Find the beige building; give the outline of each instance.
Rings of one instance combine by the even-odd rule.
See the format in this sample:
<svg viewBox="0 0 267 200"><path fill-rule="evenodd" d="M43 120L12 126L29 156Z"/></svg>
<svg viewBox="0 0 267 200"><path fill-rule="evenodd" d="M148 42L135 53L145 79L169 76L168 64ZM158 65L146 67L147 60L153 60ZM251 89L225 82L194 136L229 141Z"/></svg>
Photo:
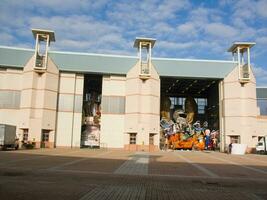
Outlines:
<svg viewBox="0 0 267 200"><path fill-rule="evenodd" d="M248 150L254 148L258 140L258 136L267 135L267 117L260 114L260 110L257 105L256 86L256 81L250 65L250 50L254 43L235 43L228 51L233 53L233 61L199 60L160 58L151 57L152 49L155 43L155 39L145 38L136 38L134 46L138 51L138 56L128 56L49 51L50 42L55 42L54 32L34 29L33 34L36 40L36 49L25 49L9 47L0 47L0 123L13 125L17 126L17 135L21 141L34 143L36 147L71 147L96 146L112 148L123 148L127 150L136 150L153 151L159 148L161 136L160 131L160 115L162 100L167 97L171 100L171 109L173 110L177 107L184 108L185 97L192 96L198 104L198 116L200 121L208 120L211 129L218 129L220 133L220 147L222 151L232 141L248 145Z"/></svg>

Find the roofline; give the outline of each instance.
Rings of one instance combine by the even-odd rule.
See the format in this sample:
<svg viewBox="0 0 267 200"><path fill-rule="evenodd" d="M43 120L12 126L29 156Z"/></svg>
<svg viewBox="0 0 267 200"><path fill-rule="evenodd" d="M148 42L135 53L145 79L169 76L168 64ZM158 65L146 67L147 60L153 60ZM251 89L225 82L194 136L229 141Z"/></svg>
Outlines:
<svg viewBox="0 0 267 200"><path fill-rule="evenodd" d="M256 88L258 88L267 89L267 86L256 86Z"/></svg>
<svg viewBox="0 0 267 200"><path fill-rule="evenodd" d="M117 55L113 54L101 54L93 53L79 52L61 51L48 51L48 53L64 54L81 55L101 56L111 57L126 58L133 58L138 59L138 57L136 56ZM172 58L156 57L152 57L152 61L155 60L167 60L180 61L184 61L201 62L210 62L225 63L229 63L236 64L237 62L238 61L216 60L196 59L188 59ZM0 45L0 48L5 48L10 49L21 50L30 51L34 52L34 49L24 48L16 47L4 46Z"/></svg>
<svg viewBox="0 0 267 200"><path fill-rule="evenodd" d="M151 38L141 37L136 37L136 39L135 39L133 47L135 48L139 48L139 43L142 42L150 42L151 44L151 48L153 48L155 44L156 40L155 38Z"/></svg>
<svg viewBox="0 0 267 200"><path fill-rule="evenodd" d="M251 48L255 45L257 44L254 42L234 42L231 46L227 51L228 52L233 52L237 50L235 49L239 46L243 46L242 45L249 47L247 48Z"/></svg>
<svg viewBox="0 0 267 200"><path fill-rule="evenodd" d="M0 45L0 48L12 49L17 50L21 50L30 51L34 52L34 49L25 48L19 47L12 47L8 46Z"/></svg>
<svg viewBox="0 0 267 200"><path fill-rule="evenodd" d="M4 64L0 64L0 67L5 68L11 67L18 68L24 68L25 66L16 65Z"/></svg>
<svg viewBox="0 0 267 200"><path fill-rule="evenodd" d="M199 79L203 79L207 80L206 79L219 81L225 79L223 78L217 77L203 76L199 77L201 76L181 76L165 75L159 75L159 77L168 78L174 78L178 79L176 78L180 79L178 78L185 79L196 79L201 80Z"/></svg>
<svg viewBox="0 0 267 200"><path fill-rule="evenodd" d="M32 30L31 28L34 37L36 40L37 34L45 34L49 35L49 39L50 41L48 42L55 42L55 32L53 30L39 29L32 28Z"/></svg>
<svg viewBox="0 0 267 200"><path fill-rule="evenodd" d="M122 75L127 75L127 71L126 73L117 73L111 72L107 73L109 72L100 71L94 72L96 71L81 70L64 69L60 69L59 67L59 71L62 72L72 72L84 74L89 74L87 73L91 74L89 73L94 74L107 74Z"/></svg>
<svg viewBox="0 0 267 200"><path fill-rule="evenodd" d="M152 62L154 60L166 60L181 61L185 61L200 62L212 62L225 63L229 63L236 64L239 62L235 61L219 60L213 60L197 59L187 59L171 58L152 58Z"/></svg>
<svg viewBox="0 0 267 200"><path fill-rule="evenodd" d="M91 53L81 52L77 52L61 51L48 51L48 53L64 54L80 55L85 55L98 56L113 57L128 58L134 58L138 59L138 57L136 56L129 56L123 55L107 54L103 54Z"/></svg>

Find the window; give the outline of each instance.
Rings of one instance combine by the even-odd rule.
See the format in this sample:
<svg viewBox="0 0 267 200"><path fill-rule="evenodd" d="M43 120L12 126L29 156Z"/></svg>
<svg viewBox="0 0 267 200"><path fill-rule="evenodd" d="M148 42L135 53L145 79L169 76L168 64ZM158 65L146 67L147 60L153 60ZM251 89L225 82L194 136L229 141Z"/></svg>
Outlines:
<svg viewBox="0 0 267 200"><path fill-rule="evenodd" d="M260 115L267 115L267 99L257 99L257 104L260 109Z"/></svg>
<svg viewBox="0 0 267 200"><path fill-rule="evenodd" d="M129 143L132 144L136 144L136 135L138 134L134 133L130 133L129 135L130 139L129 137Z"/></svg>
<svg viewBox="0 0 267 200"><path fill-rule="evenodd" d="M240 136L230 136L230 142L234 143L238 143L239 145L240 141Z"/></svg>
<svg viewBox="0 0 267 200"><path fill-rule="evenodd" d="M179 97L170 97L171 102L171 106L170 108L172 109L177 108L185 110L184 109L185 98Z"/></svg>
<svg viewBox="0 0 267 200"><path fill-rule="evenodd" d="M8 91L2 90L4 91L0 91L0 110L1 108L6 109L18 109L20 106L20 102L21 92L19 91Z"/></svg>
<svg viewBox="0 0 267 200"><path fill-rule="evenodd" d="M198 114L205 114L205 108L207 105L207 99L205 98L195 98L195 100L198 106Z"/></svg>
<svg viewBox="0 0 267 200"><path fill-rule="evenodd" d="M49 140L49 132L43 132L42 135L42 142L48 142Z"/></svg>
<svg viewBox="0 0 267 200"><path fill-rule="evenodd" d="M149 71L150 67L149 64L150 56L149 47L150 49L150 44L148 43L141 43L140 54L140 58L141 70L141 74L148 75L150 74L150 69Z"/></svg>
<svg viewBox="0 0 267 200"><path fill-rule="evenodd" d="M154 145L154 134L149 134L149 145Z"/></svg>
<svg viewBox="0 0 267 200"><path fill-rule="evenodd" d="M177 108L185 110L185 99L187 98L179 97L170 97L171 102L171 106L170 108L172 109ZM205 114L205 108L207 105L207 99L205 98L194 98L197 104L198 108L198 114Z"/></svg>
<svg viewBox="0 0 267 200"><path fill-rule="evenodd" d="M28 141L28 129L24 129L23 132L23 141L26 141L24 142Z"/></svg>
<svg viewBox="0 0 267 200"><path fill-rule="evenodd" d="M49 44L49 39L48 35L44 34L37 34L36 37L36 48L35 52L36 56L35 64L35 68L46 68L47 56L47 48Z"/></svg>
<svg viewBox="0 0 267 200"><path fill-rule="evenodd" d="M125 97L123 96L103 96L102 101L102 107L103 113L110 114L124 114L125 112Z"/></svg>

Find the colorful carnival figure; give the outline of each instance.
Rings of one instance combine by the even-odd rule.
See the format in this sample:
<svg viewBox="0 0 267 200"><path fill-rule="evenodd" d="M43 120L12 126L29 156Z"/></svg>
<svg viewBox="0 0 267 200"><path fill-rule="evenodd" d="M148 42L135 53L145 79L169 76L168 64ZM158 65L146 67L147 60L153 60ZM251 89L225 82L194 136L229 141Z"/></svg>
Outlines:
<svg viewBox="0 0 267 200"><path fill-rule="evenodd" d="M161 118L165 118L166 120L170 120L171 118L170 114L171 100L167 97L163 97L161 105Z"/></svg>
<svg viewBox="0 0 267 200"><path fill-rule="evenodd" d="M205 135L205 149L208 149L209 148L210 140L210 133L211 133L209 129L206 129L204 133Z"/></svg>
<svg viewBox="0 0 267 200"><path fill-rule="evenodd" d="M189 124L191 128L194 121L197 114L197 104L193 97L189 96L188 96L185 101L185 112L187 115L186 120L188 124Z"/></svg>
<svg viewBox="0 0 267 200"><path fill-rule="evenodd" d="M185 131L185 130L187 126L187 124L185 116L186 116L183 110L179 109L177 111L176 109L173 115L173 118L176 123L176 131L181 132Z"/></svg>

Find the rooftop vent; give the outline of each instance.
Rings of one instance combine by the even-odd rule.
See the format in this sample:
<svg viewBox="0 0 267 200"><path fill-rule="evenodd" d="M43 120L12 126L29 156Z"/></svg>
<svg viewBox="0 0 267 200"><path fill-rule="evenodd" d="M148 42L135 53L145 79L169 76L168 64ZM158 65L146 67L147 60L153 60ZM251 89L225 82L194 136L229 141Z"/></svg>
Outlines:
<svg viewBox="0 0 267 200"><path fill-rule="evenodd" d="M38 72L43 72L46 70L47 66L47 59L48 49L50 45L50 42L55 42L55 36L54 31L38 29L32 29L32 31L33 35L36 40L35 49L35 61L34 70Z"/></svg>
<svg viewBox="0 0 267 200"><path fill-rule="evenodd" d="M142 38L138 37L135 39L134 46L134 47L138 49L139 63L140 69L139 73L139 77L144 80L149 79L151 75L151 50L153 47L156 41L156 39L148 38Z"/></svg>
<svg viewBox="0 0 267 200"><path fill-rule="evenodd" d="M251 48L257 43L251 42L235 42L228 50L228 52L232 52L233 57L233 61L238 61L239 73L239 79L240 83L246 83L250 81L251 77L251 73L250 56L250 48ZM246 53L246 57L245 55Z"/></svg>

